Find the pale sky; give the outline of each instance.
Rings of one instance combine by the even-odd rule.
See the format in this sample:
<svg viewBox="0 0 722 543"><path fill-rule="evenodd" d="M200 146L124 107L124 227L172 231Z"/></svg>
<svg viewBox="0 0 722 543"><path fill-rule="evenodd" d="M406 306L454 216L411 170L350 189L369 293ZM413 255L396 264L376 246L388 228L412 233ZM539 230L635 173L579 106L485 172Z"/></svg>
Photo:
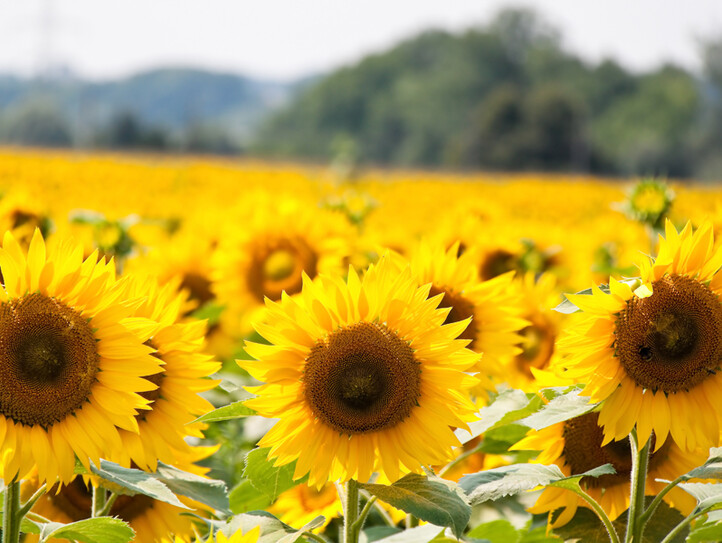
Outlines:
<svg viewBox="0 0 722 543"><path fill-rule="evenodd" d="M699 65L697 38L722 37L722 0L263 0L128 0L112 2L101 0L0 0L0 71L30 75L49 62L70 65L78 74L96 79L114 78L144 69L166 65L203 67L270 79L288 80L314 73L327 71L388 47L426 28L462 29L488 22L502 7L523 6L536 8L551 24L562 31L566 48L594 61L611 56L633 70L649 70L668 60L696 69Z"/></svg>

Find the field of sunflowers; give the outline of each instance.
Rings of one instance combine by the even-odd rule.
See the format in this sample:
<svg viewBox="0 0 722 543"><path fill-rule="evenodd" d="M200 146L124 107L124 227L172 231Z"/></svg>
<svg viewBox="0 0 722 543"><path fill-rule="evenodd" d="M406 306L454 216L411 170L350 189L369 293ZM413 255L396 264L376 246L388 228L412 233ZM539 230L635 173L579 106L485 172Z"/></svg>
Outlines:
<svg viewBox="0 0 722 543"><path fill-rule="evenodd" d="M0 274L0 475L4 481L2 542L262 542L417 543L443 541L536 543L567 540L624 542L722 541L722 372L722 188L649 179L621 181L576 176L476 174L371 170L353 174L339 168L185 157L65 153L0 149Z"/></svg>

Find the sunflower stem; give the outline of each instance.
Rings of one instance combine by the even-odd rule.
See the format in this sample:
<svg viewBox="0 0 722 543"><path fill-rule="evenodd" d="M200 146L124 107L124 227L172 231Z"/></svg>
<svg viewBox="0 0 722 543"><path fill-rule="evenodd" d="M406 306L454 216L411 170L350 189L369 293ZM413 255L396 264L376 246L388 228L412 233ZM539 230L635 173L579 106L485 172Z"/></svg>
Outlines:
<svg viewBox="0 0 722 543"><path fill-rule="evenodd" d="M6 486L4 492L3 525L2 543L18 543L20 536L20 527L23 516L20 515L20 483L14 478L13 481Z"/></svg>
<svg viewBox="0 0 722 543"><path fill-rule="evenodd" d="M98 511L97 516L106 516L109 514L112 507L120 495L111 491L111 495L107 499L102 509Z"/></svg>
<svg viewBox="0 0 722 543"><path fill-rule="evenodd" d="M579 487L577 490L571 490L581 497L592 509L598 517L606 529L608 533L611 543L620 543L618 534L611 521L606 513L599 503L583 490Z"/></svg>
<svg viewBox="0 0 722 543"><path fill-rule="evenodd" d="M95 518L96 517L101 516L100 513L104 508L106 503L106 491L104 488L93 485L92 488L92 500L91 517Z"/></svg>
<svg viewBox="0 0 722 543"><path fill-rule="evenodd" d="M21 519L25 517L40 497L42 497L46 492L47 488L47 484L43 483L29 499L22 506L19 510L19 514Z"/></svg>
<svg viewBox="0 0 722 543"><path fill-rule="evenodd" d="M358 537L360 530L356 528L355 524L359 517L359 492L358 481L351 479L346 483L345 490L345 501L343 543L358 543Z"/></svg>
<svg viewBox="0 0 722 543"><path fill-rule="evenodd" d="M634 427L629 437L632 461L630 488L630 507L628 512L627 529L625 543L640 543L642 540L642 536L645 524L643 520L646 483L650 444L651 440L648 438L646 442L640 449L636 429Z"/></svg>
<svg viewBox="0 0 722 543"><path fill-rule="evenodd" d="M665 486L654 498L640 518L641 521L645 526L654 513L666 494L676 487L681 482L685 480L685 476L680 476Z"/></svg>

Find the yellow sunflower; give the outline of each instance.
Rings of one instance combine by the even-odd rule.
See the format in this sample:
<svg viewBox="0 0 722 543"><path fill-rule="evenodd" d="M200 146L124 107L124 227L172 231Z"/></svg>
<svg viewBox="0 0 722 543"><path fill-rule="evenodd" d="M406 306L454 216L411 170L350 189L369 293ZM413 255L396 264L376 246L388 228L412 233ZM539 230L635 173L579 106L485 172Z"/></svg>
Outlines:
<svg viewBox="0 0 722 543"><path fill-rule="evenodd" d="M640 443L645 443L654 430L659 448L670 434L676 443L684 449L708 448L719 444L722 413L722 306L718 297L722 287L722 250L714 250L712 230L709 222L693 233L689 224L679 233L667 222L666 239L661 240L657 259L640 264L642 286L634 290L627 284L611 279L608 294L596 287L591 295L567 295L584 312L560 344L567 356L563 363L567 370L566 375L586 384L583 394L590 396L594 402L605 400L598 420L604 428L605 442L626 438L636 423Z"/></svg>
<svg viewBox="0 0 722 543"><path fill-rule="evenodd" d="M148 401L139 394L156 389L155 385L142 377L160 372L160 361L151 355L153 349L143 343L156 324L148 319L131 317L132 303L127 300L124 283L116 281L114 263L96 262L96 254L82 262L82 247L69 242L59 242L47 252L41 233L36 230L26 256L12 234L6 232L0 252L0 267L5 281L0 294L0 361L0 466L5 482L24 477L36 465L40 481L60 479L63 484L72 480L76 456L87 468L91 459L95 464L113 448L123 448L119 429L138 432L137 410L146 408Z"/></svg>
<svg viewBox="0 0 722 543"><path fill-rule="evenodd" d="M208 377L220 369L221 364L202 351L206 326L204 321L180 322L181 311L186 299L185 294L179 294L172 283L160 287L154 279L133 277L128 288L129 295L144 299L134 310L133 316L159 323L145 343L154 349L153 356L162 362L162 371L146 378L157 388L141 394L149 402L148 409L137 414L138 432L121 431L123 447L114 451L107 458L129 468L131 461L140 469L154 471L159 460L172 465L177 459L175 453L188 447L184 440L186 436L203 437L200 426L188 424L202 414L212 410L213 406L198 394L214 388L219 382Z"/></svg>
<svg viewBox="0 0 722 543"><path fill-rule="evenodd" d="M279 466L297 460L294 479L309 473L309 484L318 488L330 479L345 481L352 478L365 482L377 470L394 482L402 471L419 471L422 465L443 464L451 455L451 447L460 445L451 428L465 427L475 408L466 396L478 379L464 372L472 369L480 356L465 348L468 340L457 339L469 321L443 325L449 310L436 309L442 297L428 298L430 285L419 287L408 267L400 271L383 257L378 265L370 267L362 279L350 268L347 282L337 278L323 276L318 283L305 278L300 297L283 296L281 303L267 302L269 323L256 325L258 331L271 345L248 343L246 350L259 361L238 360L240 366L265 384L251 390L259 395L245 403L263 416L280 419L259 442L260 447L270 447L269 457Z"/></svg>
<svg viewBox="0 0 722 543"><path fill-rule="evenodd" d="M477 369L480 383L473 391L482 397L495 388L489 377L502 378L501 364L508 362L521 352L519 331L530 324L520 317L521 298L517 289L512 288L513 272L485 281L479 281L474 260L474 250L466 251L459 257L459 243L454 243L448 250L423 241L415 249L408 260L418 285L431 284L429 296L443 295L439 307L450 310L444 324L464 321L470 317L471 321L459 337L470 341L469 348L484 355ZM399 256L396 261L400 268L408 264Z"/></svg>
<svg viewBox="0 0 722 543"><path fill-rule="evenodd" d="M301 292L303 273L313 278L322 273L343 273L344 263L349 255L353 230L342 214L315 208L311 202L291 200L286 198L271 206L266 205L250 206L238 218L239 222L224 238L214 254L212 288L220 304L226 306L222 322L224 329L236 336L244 336L252 331L251 323L258 319L263 310L265 297L278 302L283 292L290 295Z"/></svg>
<svg viewBox="0 0 722 543"><path fill-rule="evenodd" d="M513 446L515 450L541 450L535 462L546 465L556 464L566 476L579 474L608 463L612 464L617 473L595 478L582 478L580 483L583 489L600 504L612 521L629 508L631 464L631 449L628 437L605 443L603 433L598 423L599 413L592 412L537 431L531 430L529 435ZM656 480L672 480L705 462L707 455L703 450L684 451L670 440L650 454L645 495L657 495L667 484ZM564 525L573 518L579 505L588 506L578 495L561 488L547 487L529 510L533 514L550 513L550 524L552 528ZM695 499L681 489L675 488L664 497L666 501L687 515L694 507ZM560 515L552 522L552 512L563 509Z"/></svg>
<svg viewBox="0 0 722 543"><path fill-rule="evenodd" d="M280 495L277 500L268 510L271 513L287 524L298 529L320 515L325 517L324 524L313 530L319 532L335 518L343 515L343 508L335 485L328 483L319 489L303 484L298 485Z"/></svg>
<svg viewBox="0 0 722 543"><path fill-rule="evenodd" d="M550 309L558 304L560 297L556 287L557 283L555 276L547 273L536 279L533 273L527 273L519 284L522 303L522 316L528 323L520 332L522 339L520 345L520 352L509 361L509 371L506 376L512 386L526 390L531 390L540 387L535 381L533 370L546 370L554 357L556 340L561 331L564 315Z"/></svg>

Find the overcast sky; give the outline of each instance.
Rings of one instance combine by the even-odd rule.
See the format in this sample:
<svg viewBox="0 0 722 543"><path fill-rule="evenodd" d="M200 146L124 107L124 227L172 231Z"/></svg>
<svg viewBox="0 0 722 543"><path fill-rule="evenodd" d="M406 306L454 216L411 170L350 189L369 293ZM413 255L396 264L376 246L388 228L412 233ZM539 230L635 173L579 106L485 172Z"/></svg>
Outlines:
<svg viewBox="0 0 722 543"><path fill-rule="evenodd" d="M0 0L0 71L32 74L48 63L68 65L83 76L99 79L111 78L162 65L188 65L205 67L270 79L286 80L325 71L354 61L371 52L379 51L426 28L461 29L488 22L499 9L508 6L534 7L562 32L566 48L594 61L610 55L634 70L651 69L665 61L673 61L697 70L699 66L697 38L722 37L722 0L253 0L127 0L112 2L100 0Z"/></svg>

